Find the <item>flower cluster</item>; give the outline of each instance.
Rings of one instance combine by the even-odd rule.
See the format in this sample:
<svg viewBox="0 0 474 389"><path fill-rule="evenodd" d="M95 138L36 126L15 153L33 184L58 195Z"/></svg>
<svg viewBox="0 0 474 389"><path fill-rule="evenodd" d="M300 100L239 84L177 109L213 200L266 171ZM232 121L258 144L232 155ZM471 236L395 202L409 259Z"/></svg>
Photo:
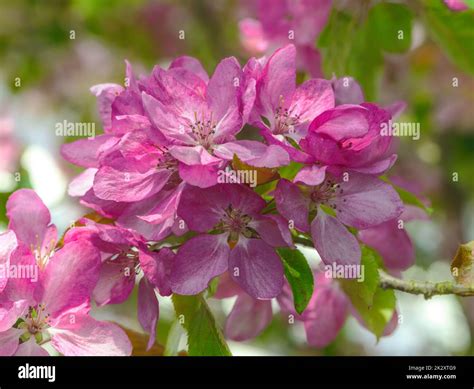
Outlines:
<svg viewBox="0 0 474 389"><path fill-rule="evenodd" d="M80 219L57 244L57 233L41 200L30 190L17 191L8 201L9 230L1 236L1 263L11 265L22 264L37 268L39 280L0 278L0 352L6 355L45 354L42 344L46 339L63 355L105 354L122 355L131 353L131 346L122 330L114 324L97 321L88 315L92 301L98 306L125 302L138 281L138 320L150 335L149 346L153 346L159 312L157 295L195 295L205 290L214 278L221 276L216 297L239 296L225 328L228 337L239 340L255 337L272 318L271 299L276 298L284 311L292 311L291 294L277 249L294 247L294 237L302 236L311 239L324 264L357 265L361 262L360 242L374 243L397 221L405 208L394 188L380 177L396 162L394 138L380 134L381 125L389 123L394 110L365 102L357 84L352 80L311 79L296 85L297 56L295 46L287 45L267 57L251 59L242 67L234 57L221 60L210 78L197 59L186 57L176 58L167 69L156 66L148 77L136 78L127 62L125 86L110 84L95 85L91 90L96 96L105 134L63 145L63 158L86 169L70 184L69 194L94 211L96 216ZM320 348L332 340L344 321L351 304L336 283L315 272L315 292L305 313L296 317L304 321L309 343ZM246 183L223 183L218 180L222 171L242 168L255 170L258 177L267 176L264 191ZM408 266L386 258L386 266L398 270ZM297 168L291 176L282 174L289 166Z"/></svg>

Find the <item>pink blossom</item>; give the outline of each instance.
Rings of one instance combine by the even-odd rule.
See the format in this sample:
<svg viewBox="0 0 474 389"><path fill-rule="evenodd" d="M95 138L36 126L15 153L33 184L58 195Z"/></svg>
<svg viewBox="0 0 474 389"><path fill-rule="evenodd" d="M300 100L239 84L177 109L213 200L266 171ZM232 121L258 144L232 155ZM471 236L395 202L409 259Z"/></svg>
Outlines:
<svg viewBox="0 0 474 389"><path fill-rule="evenodd" d="M293 299L291 289L288 284L285 284L283 291L278 297L278 301L283 312L292 315L304 324L306 336L309 345L318 348L323 348L330 344L336 338L346 321L347 317L351 314L358 320L361 325L365 326L365 324L351 303L349 299L339 286L338 282L326 277L323 272L314 272L315 285L313 294L305 311L300 315L296 314L293 307ZM388 336L396 329L397 323L397 313L395 312L387 325L382 336Z"/></svg>
<svg viewBox="0 0 474 389"><path fill-rule="evenodd" d="M354 172L349 173L347 181L340 177L325 176L314 166L310 174L306 174L310 168L305 168L295 178L295 182L280 180L275 191L275 199L279 213L294 224L295 228L306 233L310 232L316 249L325 263L356 264L360 263L361 254L359 244L356 238L345 226L349 226L361 229L373 227L397 217L402 211L402 204L398 195L392 187L375 177ZM324 207L332 211L334 216L325 212ZM320 177L316 181L313 177Z"/></svg>
<svg viewBox="0 0 474 389"><path fill-rule="evenodd" d="M296 48L291 44L278 50L263 64L253 58L247 65L245 71L252 75L257 80L255 105L250 117L251 123L261 128L262 134L269 144L276 144L284 147L294 160L303 161L307 159L305 155L292 146L291 142L298 142L307 135L308 128L313 119L325 111L334 107L334 94L330 82L322 79L311 79L296 87Z"/></svg>
<svg viewBox="0 0 474 389"><path fill-rule="evenodd" d="M298 69L307 71L314 77L321 77L321 62L319 52L314 48L316 39L327 23L331 7L331 0L258 0L256 6L256 15L258 19L246 18L240 21L239 26L241 42L244 48L253 55L260 55L290 43L294 43L298 51L297 64Z"/></svg>
<svg viewBox="0 0 474 389"><path fill-rule="evenodd" d="M131 231L116 226L96 223L84 218L81 223L86 224L82 227L77 227L68 231L64 239L65 243L84 240L90 241L100 253L101 259L98 281L91 295L98 306L123 303L130 295L136 283L136 275L143 269L143 276L140 281L138 291L138 318L144 330L150 333L149 348L154 344L156 335L156 325L159 314L159 304L155 292L155 288L164 296L170 295L171 291L168 278L175 254L167 247L155 252L149 250L147 246L139 236Z"/></svg>
<svg viewBox="0 0 474 389"><path fill-rule="evenodd" d="M266 203L260 196L246 187L232 184L222 184L206 189L188 186L184 190L178 213L187 224L190 230L199 233L181 246L174 262L170 280L173 292L180 294L197 294L206 288L210 280L228 270L235 281L252 297L266 299L278 296L283 284L283 267L274 247L290 246L292 243L287 224L278 216L261 215Z"/></svg>
<svg viewBox="0 0 474 389"><path fill-rule="evenodd" d="M313 120L310 126L306 137L301 140L300 145L304 152L310 155L315 162L330 166L334 169L339 170L348 168L363 173L379 175L389 169L395 162L397 156L393 152L393 135L383 133L384 126L388 126L391 116L389 112L371 103L363 103L359 105L344 104L324 112Z"/></svg>
<svg viewBox="0 0 474 389"><path fill-rule="evenodd" d="M255 338L270 324L273 316L271 300L263 300L253 298L244 291L239 285L234 282L228 272L226 272L220 276L218 287L214 296L215 298L222 299L237 296L236 300L231 311L226 320L224 331L226 338L236 341L243 341Z"/></svg>
<svg viewBox="0 0 474 389"><path fill-rule="evenodd" d="M56 228L50 224L50 213L36 194L30 190L23 189L14 193L7 202L7 214L10 219L8 234L14 233L18 244L7 260L10 267L20 265L31 270L31 275L35 270L38 277L9 277L0 295L0 355L47 355L46 350L40 344L49 340L54 348L64 355L130 355L131 345L125 333L117 325L98 321L89 316L90 306L90 296L99 276L100 257L98 251L87 240L81 240L64 245L61 249L54 251L56 235Z"/></svg>

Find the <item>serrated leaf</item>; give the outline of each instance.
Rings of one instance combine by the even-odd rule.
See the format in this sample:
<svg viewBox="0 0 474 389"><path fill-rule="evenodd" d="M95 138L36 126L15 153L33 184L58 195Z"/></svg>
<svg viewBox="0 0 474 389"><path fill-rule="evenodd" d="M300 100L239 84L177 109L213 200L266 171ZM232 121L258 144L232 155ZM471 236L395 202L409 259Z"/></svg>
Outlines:
<svg viewBox="0 0 474 389"><path fill-rule="evenodd" d="M474 240L465 244L461 244L458 249L454 258L451 265L451 270L456 282L462 285L471 285L474 281Z"/></svg>
<svg viewBox="0 0 474 389"><path fill-rule="evenodd" d="M188 353L192 356L232 356L221 330L216 321L205 300L201 294L193 296L186 296L173 294L172 299L178 319L187 332L188 336Z"/></svg>
<svg viewBox="0 0 474 389"><path fill-rule="evenodd" d="M303 254L297 249L293 250L288 248L281 248L277 250L284 266L284 271L293 293L294 305L296 312L300 314L305 310L313 294L314 284L313 274Z"/></svg>

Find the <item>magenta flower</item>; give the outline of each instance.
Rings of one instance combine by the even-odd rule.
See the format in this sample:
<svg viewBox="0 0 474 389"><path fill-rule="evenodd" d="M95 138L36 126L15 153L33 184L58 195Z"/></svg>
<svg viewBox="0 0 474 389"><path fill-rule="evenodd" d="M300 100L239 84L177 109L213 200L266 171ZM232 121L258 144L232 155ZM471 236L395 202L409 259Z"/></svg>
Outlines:
<svg viewBox="0 0 474 389"><path fill-rule="evenodd" d="M340 105L335 108L326 111L314 119L310 126L307 136L301 140L300 145L303 151L312 156L314 162L329 166L335 169L349 169L363 173L380 175L394 164L396 157L392 148L393 136L384 136L382 130L384 125L388 125L391 116L389 112L378 107L374 104L368 103L363 103L359 105L348 104Z"/></svg>
<svg viewBox="0 0 474 389"><path fill-rule="evenodd" d="M189 186L184 190L178 213L187 224L190 230L199 233L180 247L173 266L170 280L173 292L188 295L197 294L206 288L210 280L228 270L234 280L252 297L266 299L278 296L283 284L283 267L274 247L291 246L292 244L287 224L278 216L263 215L262 211L266 204L262 198L246 187L232 184L221 184L205 190Z"/></svg>
<svg viewBox="0 0 474 389"><path fill-rule="evenodd" d="M273 316L271 300L266 300L256 299L247 294L239 285L234 282L228 272L221 275L217 289L213 297L219 299L223 299L238 296L226 320L224 331L226 338L236 341L243 341L255 338L270 324Z"/></svg>
<svg viewBox="0 0 474 389"><path fill-rule="evenodd" d="M396 273L407 269L414 264L415 258L415 250L411 239L405 228L405 224L415 220L429 220L429 216L422 208L411 205L405 205L402 214L396 218L383 223L377 226L359 231L357 236L362 242L375 249L381 256L384 262L385 267L390 271ZM404 180L399 177L391 177L391 181L401 187L417 196L426 206L430 206L430 202L422 196L421 192L415 183Z"/></svg>
<svg viewBox="0 0 474 389"><path fill-rule="evenodd" d="M402 212L403 207L399 196L392 187L375 177L354 172L350 172L346 181L341 178L329 176L325 178L325 168L313 167L300 171L293 182L286 180L280 180L275 191L275 199L279 213L294 224L294 228L306 233L310 232L316 249L324 262L329 265L334 262L342 264L359 264L361 255L359 244L356 238L344 225L360 229L364 229L375 226L395 218ZM334 216L325 212L324 207L332 210Z"/></svg>
<svg viewBox="0 0 474 389"><path fill-rule="evenodd" d="M15 233L17 245L14 251L10 251L9 269L25 269L29 272L22 275L10 276L0 295L0 355L47 355L46 350L41 347L42 342L50 341L53 347L63 355L130 355L131 345L125 333L117 325L98 321L89 316L90 306L90 295L97 282L99 274L100 258L98 251L88 241L82 240L64 245L60 250L54 251L56 235L56 228L50 224L50 213L34 192L30 190L21 190L14 193L7 202L7 213L10 219L8 236L12 243L11 233Z"/></svg>
<svg viewBox="0 0 474 389"><path fill-rule="evenodd" d="M256 6L256 12L258 20L250 18L243 19L239 24L240 36L243 47L253 55L260 55L290 43L295 44L298 54L297 61L298 69L307 71L314 77L322 76L320 53L314 48L316 39L327 23L331 7L331 0L258 0Z"/></svg>
<svg viewBox="0 0 474 389"><path fill-rule="evenodd" d="M250 116L251 123L262 129L262 134L269 144L276 144L284 147L294 160L305 161L307 157L292 146L291 141L298 143L307 133L309 126L313 119L325 111L334 107L334 94L330 82L322 79L311 79L296 87L296 51L294 45L289 45L276 51L263 66L257 60L251 60L247 66L247 71L257 79L255 106Z"/></svg>
<svg viewBox="0 0 474 389"><path fill-rule="evenodd" d="M217 184L217 171L236 155L244 162L259 167L278 167L290 162L284 150L275 146L266 146L258 142L249 140L237 141L235 137L245 123L255 98L255 81L251 78L246 77L235 58L227 58L219 63L213 75L207 83L200 79L199 87L181 82L182 72L178 73L173 68L168 71L159 71L156 76L161 93L154 96L143 92L143 103L152 122L170 143L169 153L179 161L179 173L182 179L191 184L201 187L208 187Z"/></svg>
<svg viewBox="0 0 474 389"><path fill-rule="evenodd" d="M108 304L118 304L124 302L130 295L135 285L136 275L143 269L143 276L140 280L138 291L138 319L144 330L150 333L148 349L154 344L156 335L156 325L159 315L159 304L155 292L155 287L163 297L171 294L168 278L173 260L175 255L170 249L164 248L156 252L150 251L140 237L132 232L116 226L96 223L83 218L84 227L79 227L69 230L64 239L65 243L84 240L91 242L101 255L101 263L98 281L92 293L93 298L99 307Z"/></svg>
<svg viewBox="0 0 474 389"><path fill-rule="evenodd" d="M352 306L349 299L339 286L338 282L326 277L323 272L314 272L314 277L315 285L313 294L305 311L300 316L295 312L293 306L293 299L291 290L288 284L285 284L283 291L278 297L278 301L283 312L287 314L291 314L296 319L303 322L308 343L310 345L317 348L324 348L334 340L342 328L350 313L365 327L365 324ZM382 336L388 336L396 329L397 323L397 314L395 311Z"/></svg>

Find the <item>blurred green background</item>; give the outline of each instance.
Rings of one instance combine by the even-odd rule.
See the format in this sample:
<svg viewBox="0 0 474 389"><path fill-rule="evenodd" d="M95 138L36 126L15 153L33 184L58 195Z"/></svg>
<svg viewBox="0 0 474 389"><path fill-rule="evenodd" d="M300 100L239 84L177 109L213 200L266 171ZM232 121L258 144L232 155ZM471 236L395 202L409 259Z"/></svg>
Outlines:
<svg viewBox="0 0 474 389"><path fill-rule="evenodd" d="M239 40L238 21L247 16L254 16L252 1L222 0L194 1L98 0L0 1L0 231L6 228L5 203L11 192L21 187L33 187L51 209L54 221L62 230L87 211L66 194L68 181L79 171L60 158L59 146L73 139L55 136L55 124L66 120L74 122L95 122L97 130L101 129L94 96L88 91L91 85L107 82L122 83L124 76L124 58L132 63L137 74L146 74L156 63L165 66L176 56L185 54L198 57L210 73L222 57L234 55L243 63L249 58ZM411 1L394 5L382 1L336 1L328 24L316 43L321 51L325 77L350 75L358 79L364 88L367 99L385 105L400 99L408 104L401 120L420 123L421 135L419 140L401 138L398 161L390 175L408 180L414 191L430 200L433 212L431 221L412 221L407 227L417 246L417 265L404 274L408 278L439 280L450 279L449 264L459 243L474 239L474 22L473 11L452 12L440 1ZM375 337L350 318L335 342L322 351L306 347L303 327L298 324L288 325L275 308L273 324L255 341L229 344L234 354L257 355L275 354L284 355L314 354L335 355L416 355L437 354L474 355L474 298L437 297L427 301L420 297L397 294L399 310L403 319L395 333L377 343ZM136 304L133 298L125 304L97 312L97 316L111 318L130 328L139 328L136 318ZM172 307L167 299L162 299L158 338L163 345L174 317ZM211 306L221 323L232 306L232 301L212 301ZM406 34L402 42L386 38L400 27ZM316 257L312 250L304 250L309 257ZM179 39L180 30L185 32L185 39ZM457 173L458 180L453 182L453 173Z"/></svg>

